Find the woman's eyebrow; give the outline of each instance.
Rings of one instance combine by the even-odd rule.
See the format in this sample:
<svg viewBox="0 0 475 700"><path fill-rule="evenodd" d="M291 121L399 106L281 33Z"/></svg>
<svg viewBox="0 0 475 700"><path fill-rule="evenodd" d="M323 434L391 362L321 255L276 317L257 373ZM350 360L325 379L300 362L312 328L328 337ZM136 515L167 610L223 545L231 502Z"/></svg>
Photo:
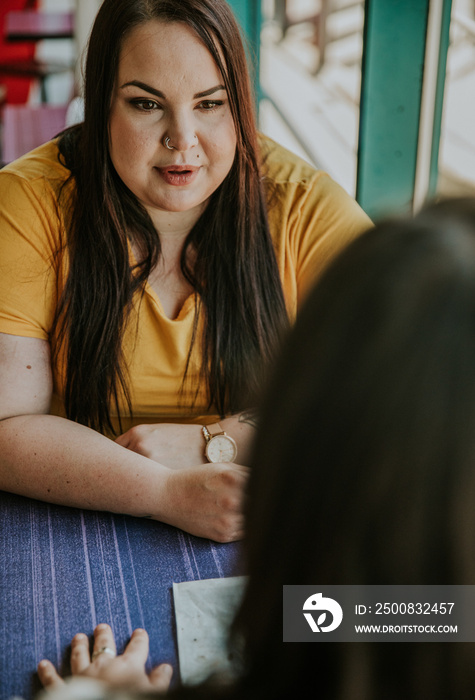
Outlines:
<svg viewBox="0 0 475 700"><path fill-rule="evenodd" d="M160 91L140 81L135 80L128 82L121 85L121 89L129 86L134 86L139 88L162 99L166 99L165 95ZM224 85L220 84L200 93L196 93L193 97L193 99L196 99L208 96L218 91L226 89Z"/></svg>
<svg viewBox="0 0 475 700"><path fill-rule="evenodd" d="M227 89L225 87L225 86L220 84L203 92L195 94L192 99L195 99L208 96L218 91Z"/></svg>

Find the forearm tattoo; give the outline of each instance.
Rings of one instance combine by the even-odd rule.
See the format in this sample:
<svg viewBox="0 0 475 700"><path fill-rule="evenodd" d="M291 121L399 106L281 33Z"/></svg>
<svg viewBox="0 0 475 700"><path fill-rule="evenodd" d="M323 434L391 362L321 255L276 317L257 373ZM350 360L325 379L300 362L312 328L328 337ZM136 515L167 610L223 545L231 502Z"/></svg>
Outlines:
<svg viewBox="0 0 475 700"><path fill-rule="evenodd" d="M248 424L257 430L258 424L258 411L255 409L251 409L243 412L239 415L239 422Z"/></svg>

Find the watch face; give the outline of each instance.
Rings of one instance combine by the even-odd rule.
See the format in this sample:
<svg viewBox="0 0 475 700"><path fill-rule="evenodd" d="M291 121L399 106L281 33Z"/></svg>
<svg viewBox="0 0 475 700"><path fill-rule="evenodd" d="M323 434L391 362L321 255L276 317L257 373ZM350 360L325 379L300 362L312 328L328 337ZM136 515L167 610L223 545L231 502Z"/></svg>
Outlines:
<svg viewBox="0 0 475 700"><path fill-rule="evenodd" d="M209 461L213 463L228 462L232 462L235 458L237 454L237 449L234 441L229 437L225 435L217 435L208 442L206 450L206 454Z"/></svg>

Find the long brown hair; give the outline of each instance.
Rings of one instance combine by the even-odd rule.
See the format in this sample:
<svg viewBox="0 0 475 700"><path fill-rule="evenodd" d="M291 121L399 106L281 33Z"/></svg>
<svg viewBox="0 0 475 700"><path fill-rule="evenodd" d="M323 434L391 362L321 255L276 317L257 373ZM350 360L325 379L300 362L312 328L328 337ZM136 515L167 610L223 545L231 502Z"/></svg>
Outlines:
<svg viewBox="0 0 475 700"><path fill-rule="evenodd" d="M263 405L246 500L246 547L249 584L234 627L245 638L246 670L234 696L254 700L305 697L310 686L321 700L448 698L472 698L475 681L473 645L446 643L282 643L282 585L287 584L401 585L474 584L475 484L475 203L474 199L449 201L430 206L413 220L385 221L349 245L325 271L307 301L292 332Z"/></svg>
<svg viewBox="0 0 475 700"><path fill-rule="evenodd" d="M223 75L237 135L236 155L230 173L212 196L205 212L187 237L181 259L182 273L195 289L195 324L188 360L197 335L199 316L204 315L201 378L208 388L208 408L222 414L235 411L254 400L263 368L272 356L286 318L284 298L268 224L265 196L262 189L252 92L240 30L225 0L105 0L99 11L90 38L85 71L85 122L67 131L60 140L60 155L76 180L77 190L68 240L69 274L57 311L58 348L67 347L66 380L64 398L67 417L100 430L113 431L110 413L111 404L120 416L121 395L125 398L130 413L131 405L121 348L123 333L134 295L140 291L160 255L160 240L146 211L116 174L109 155L109 112L122 42L135 27L153 19L185 23L202 40ZM129 264L127 237L131 236L145 257L133 270ZM191 268L187 262L187 249L193 245L195 262Z"/></svg>

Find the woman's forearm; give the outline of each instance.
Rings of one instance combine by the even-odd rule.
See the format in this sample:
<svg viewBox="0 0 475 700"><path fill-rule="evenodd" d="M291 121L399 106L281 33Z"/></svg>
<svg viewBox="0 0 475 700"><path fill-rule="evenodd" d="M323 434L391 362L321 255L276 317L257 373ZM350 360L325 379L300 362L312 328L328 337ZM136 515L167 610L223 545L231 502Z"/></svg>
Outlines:
<svg viewBox="0 0 475 700"><path fill-rule="evenodd" d="M131 451L138 453L172 469L179 469L208 463L205 453L206 442L201 426L217 421L207 420L201 425L196 424L165 423L136 425L118 438L115 442ZM237 454L234 463L244 466L248 466L250 462L251 450L254 438L257 415L256 411L252 410L230 416L219 421L220 428L236 441L237 449Z"/></svg>
<svg viewBox="0 0 475 700"><path fill-rule="evenodd" d="M41 500L74 507L122 513L140 517L151 517L182 529L195 535L225 542L240 539L243 535L242 500L248 469L237 465L203 464L172 470L160 463L126 448L86 427L59 417L38 414L12 417L0 421L0 489Z"/></svg>
<svg viewBox="0 0 475 700"><path fill-rule="evenodd" d="M256 409L250 409L218 421L223 430L233 438L237 445L238 453L236 461L240 464L249 465L251 457L251 452L257 425L258 414Z"/></svg>
<svg viewBox="0 0 475 700"><path fill-rule="evenodd" d="M25 415L5 419L0 422L0 489L38 499L69 506L123 513L139 516L153 515L160 518L164 490L169 470L165 467L143 456L125 449L93 430L63 418L49 415Z"/></svg>

